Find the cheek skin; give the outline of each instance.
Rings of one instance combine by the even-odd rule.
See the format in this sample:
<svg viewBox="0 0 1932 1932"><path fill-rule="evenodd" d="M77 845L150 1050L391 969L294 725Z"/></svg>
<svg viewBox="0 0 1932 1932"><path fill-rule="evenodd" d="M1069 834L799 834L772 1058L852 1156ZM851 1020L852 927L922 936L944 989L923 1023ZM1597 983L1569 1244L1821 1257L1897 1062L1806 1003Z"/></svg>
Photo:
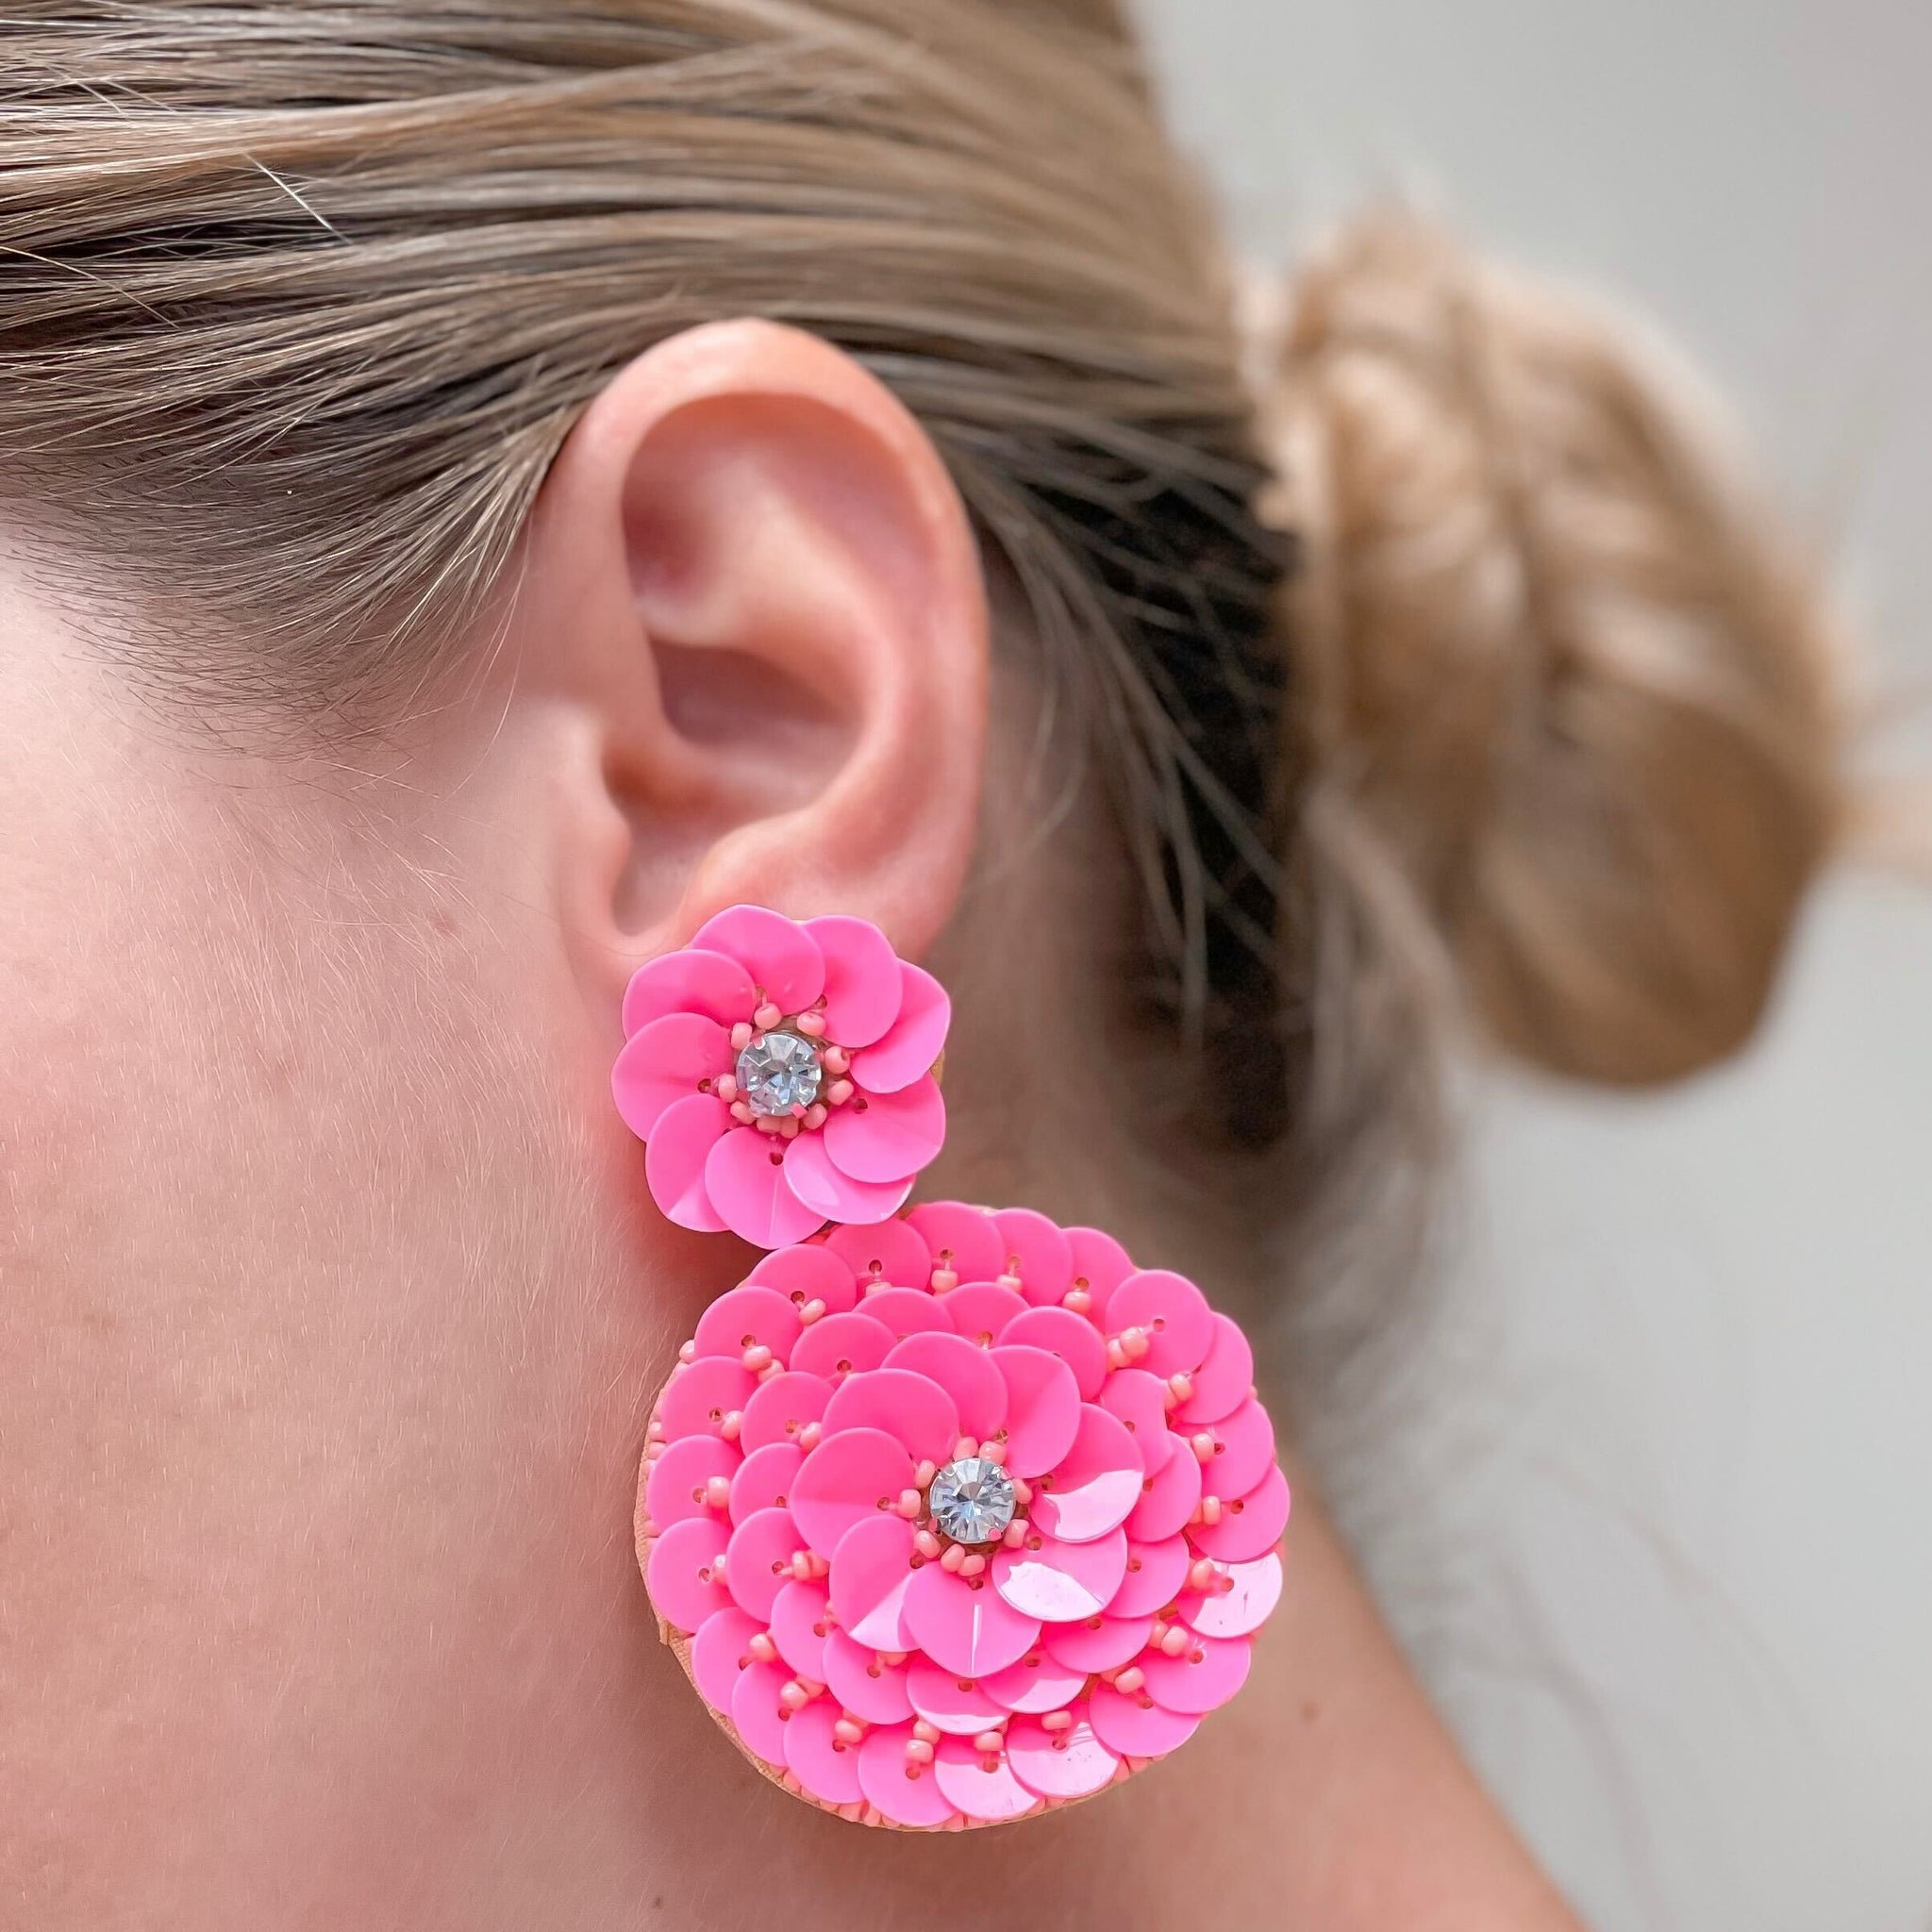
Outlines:
<svg viewBox="0 0 1932 1932"><path fill-rule="evenodd" d="M511 1755L539 1789L559 1757L575 1784L592 1749L553 1680L590 1671L606 1685L599 1721L636 1695L631 1677L651 1653L628 1564L630 1490L646 1397L672 1341L648 1288L655 1263L624 1216L625 1137L591 1138L555 1070L591 1061L554 933L517 892L491 904L436 884L434 856L349 824L276 775L187 753L122 724L84 665L8 616L0 654L0 1427L4 1445L0 1888L42 1926L107 1923L135 1895L158 1923L222 1926L293 1885L349 1911L359 1895L395 1911L424 1882L423 1832L502 1840L477 1765Z"/></svg>

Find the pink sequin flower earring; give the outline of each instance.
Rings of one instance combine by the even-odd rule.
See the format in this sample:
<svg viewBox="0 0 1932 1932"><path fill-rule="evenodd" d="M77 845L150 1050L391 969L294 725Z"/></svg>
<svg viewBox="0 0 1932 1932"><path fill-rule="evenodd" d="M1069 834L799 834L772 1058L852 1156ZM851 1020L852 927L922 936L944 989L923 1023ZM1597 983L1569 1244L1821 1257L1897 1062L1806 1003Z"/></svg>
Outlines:
<svg viewBox="0 0 1932 1932"><path fill-rule="evenodd" d="M646 1175L652 1197L671 1221L700 1232L729 1231L762 1248L794 1243L828 1222L873 1224L895 1214L943 1141L946 1114L934 1071L951 1021L948 997L929 974L899 958L878 928L855 917L832 916L798 923L765 908L739 905L708 921L688 948L655 958L633 975L623 1007L627 1041L612 1075L618 1110L647 1146Z"/></svg>
<svg viewBox="0 0 1932 1932"><path fill-rule="evenodd" d="M858 1823L929 1831L1006 1823L1097 1794L1174 1751L1246 1681L1254 1639L1280 1597L1289 1493L1243 1331L1179 1274L1137 1266L1114 1239L1093 1228L1061 1228L1037 1212L934 1202L899 1214L911 1174L938 1150L894 1130L885 1146L908 1171L865 1200L890 1207L782 1241L706 1310L654 1407L638 1495L637 1549L661 1633L722 1726L764 1774L797 1795ZM944 1032L945 995L848 921L790 922L740 908L703 929L695 948L643 968L625 1011L640 1020L618 1073L619 1104L662 1137L680 1108L700 1124L679 1141L661 1205L687 1226L777 1220L778 1185L741 1191L729 1155L715 1187L708 1170L738 1134L779 1184L809 1135L833 1142L834 1103L794 1092L784 1114L730 1112L762 1064L807 1065L780 1038L801 1040L825 1059L851 1010L886 1058L887 1083L866 1087L864 1043L841 1041L846 1105L927 1079ZM716 1042L687 1054L693 1028L654 1035L678 1057L641 1046L670 1020L695 1014L724 1036L744 1072L715 1072ZM855 1009L844 997L860 971L879 984L891 965L902 993ZM816 1184L789 1196L815 1214ZM790 934L811 939L818 968Z"/></svg>

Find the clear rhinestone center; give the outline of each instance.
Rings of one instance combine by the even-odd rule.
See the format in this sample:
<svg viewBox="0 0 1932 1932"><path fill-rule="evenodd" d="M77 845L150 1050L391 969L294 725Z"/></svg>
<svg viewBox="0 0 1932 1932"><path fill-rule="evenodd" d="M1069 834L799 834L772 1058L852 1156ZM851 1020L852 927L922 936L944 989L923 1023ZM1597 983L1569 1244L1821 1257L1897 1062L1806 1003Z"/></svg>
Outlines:
<svg viewBox="0 0 1932 1932"><path fill-rule="evenodd" d="M824 1074L821 1047L800 1034L775 1028L752 1041L740 1053L736 1066L736 1078L741 1094L755 1115L789 1116L810 1107L818 1097Z"/></svg>
<svg viewBox="0 0 1932 1932"><path fill-rule="evenodd" d="M1012 1479L998 1463L979 1457L965 1457L948 1463L936 1474L928 1493L928 1506L934 1525L951 1540L963 1544L981 1544L998 1541L1016 1517L1017 1496Z"/></svg>

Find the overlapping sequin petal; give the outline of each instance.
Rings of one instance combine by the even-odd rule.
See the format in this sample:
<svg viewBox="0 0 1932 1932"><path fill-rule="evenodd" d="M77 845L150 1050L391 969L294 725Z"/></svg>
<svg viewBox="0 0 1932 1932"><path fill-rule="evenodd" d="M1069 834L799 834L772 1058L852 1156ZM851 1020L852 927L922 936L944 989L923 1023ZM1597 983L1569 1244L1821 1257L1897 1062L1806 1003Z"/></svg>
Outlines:
<svg viewBox="0 0 1932 1932"><path fill-rule="evenodd" d="M1174 1750L1245 1681L1253 1639L1279 1598L1289 1492L1242 1331L1176 1273L1138 1269L1110 1237L1036 1215L941 1203L775 1250L707 1310L655 1408L638 1503L638 1551L659 1623L708 1707L761 1768L799 1795L855 1821L923 1830L1005 1823L1095 1794Z"/></svg>

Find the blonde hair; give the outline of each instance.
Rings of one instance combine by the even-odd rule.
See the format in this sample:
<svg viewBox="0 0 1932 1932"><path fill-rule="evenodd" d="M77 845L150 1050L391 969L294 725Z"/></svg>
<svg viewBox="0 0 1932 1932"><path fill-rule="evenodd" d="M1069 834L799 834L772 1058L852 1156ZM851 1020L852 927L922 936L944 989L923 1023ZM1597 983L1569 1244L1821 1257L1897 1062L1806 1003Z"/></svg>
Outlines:
<svg viewBox="0 0 1932 1932"><path fill-rule="evenodd" d="M502 568L553 454L598 387L650 341L722 314L777 317L840 343L892 387L930 431L1026 617L1013 637L1077 707L1113 786L1174 1007L1194 1036L1239 1043L1274 1095L1242 1118L1287 1129L1306 1201L1396 1126L1428 1117L1433 1052L1458 990L1495 1040L1554 1069L1626 1081L1681 1074L1737 1046L1759 1015L1799 896L1834 836L1839 753L1831 636L1795 556L1616 333L1570 301L1471 263L1426 227L1383 220L1343 240L1305 275L1257 407L1209 224L1168 145L1112 0L526 0L275 5L15 7L0 128L0 449L11 489L118 571L147 619L135 657L197 705L291 708L351 728L436 675Z"/></svg>

